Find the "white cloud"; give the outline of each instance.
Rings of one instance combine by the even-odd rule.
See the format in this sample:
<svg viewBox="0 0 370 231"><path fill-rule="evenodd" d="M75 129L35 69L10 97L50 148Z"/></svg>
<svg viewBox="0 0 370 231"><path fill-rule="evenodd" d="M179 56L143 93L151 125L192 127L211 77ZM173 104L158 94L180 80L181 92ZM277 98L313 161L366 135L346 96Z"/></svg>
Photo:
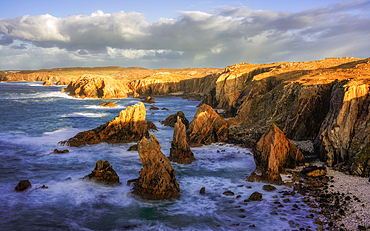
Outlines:
<svg viewBox="0 0 370 231"><path fill-rule="evenodd" d="M0 56L13 60L0 63L0 69L32 68L67 66L119 65L124 66L135 65L149 67L185 67L214 66L223 67L240 62L263 63L281 61L313 60L327 56L350 56L369 57L370 45L367 41L370 36L370 1L358 1L344 2L326 7L305 10L297 13L255 10L244 7L222 7L211 13L195 11L182 11L180 17L175 19L162 18L153 23L146 22L143 14L135 12L120 12L108 14L98 10L90 15L73 15L63 18L54 17L50 15L26 16L9 19L0 19L0 44L2 48Z"/></svg>

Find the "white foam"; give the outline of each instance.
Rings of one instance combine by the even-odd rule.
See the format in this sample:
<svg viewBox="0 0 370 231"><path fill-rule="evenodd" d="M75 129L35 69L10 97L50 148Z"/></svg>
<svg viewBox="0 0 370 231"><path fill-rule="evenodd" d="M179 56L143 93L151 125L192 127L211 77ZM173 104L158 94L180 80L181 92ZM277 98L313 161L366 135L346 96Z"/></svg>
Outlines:
<svg viewBox="0 0 370 231"><path fill-rule="evenodd" d="M103 117L108 115L108 113L99 113L83 112L75 112L77 113L66 114L61 116L61 117L66 118L94 118Z"/></svg>

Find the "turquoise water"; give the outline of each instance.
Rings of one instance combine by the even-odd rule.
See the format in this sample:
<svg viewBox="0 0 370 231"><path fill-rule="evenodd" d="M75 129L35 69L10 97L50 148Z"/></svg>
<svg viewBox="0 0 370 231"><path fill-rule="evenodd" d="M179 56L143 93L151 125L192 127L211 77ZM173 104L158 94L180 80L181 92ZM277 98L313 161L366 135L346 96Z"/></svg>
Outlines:
<svg viewBox="0 0 370 231"><path fill-rule="evenodd" d="M250 230L290 230L308 226L315 227L312 219L306 219L309 208L303 208L293 212L290 205L278 209L274 201L281 200L279 191L288 189L281 185L275 192L263 192L261 183L250 183L245 181L245 177L254 170L255 166L250 150L226 144L216 144L191 149L198 160L189 165L173 164L181 191L181 198L176 200L158 201L149 201L136 198L130 195L131 187L126 186L126 181L138 177L142 166L137 152L128 152L127 149L135 143L121 144L101 144L82 147L68 147L58 146L58 142L69 138L81 131L92 129L113 119L126 107L140 101L132 98L110 100L119 106L114 108L97 107L99 103L109 101L100 99L76 99L60 92L62 86L43 86L37 82L25 82L5 83L1 82L0 87L0 218L0 230ZM147 104L147 119L155 123L159 131L153 133L162 145L162 152L168 157L173 128L163 126L158 122L182 109L189 121L194 117L199 101L190 101L175 97L155 97L157 108L167 107L169 111L150 111ZM90 173L99 159L108 160L119 176L123 185L111 187L81 180L81 178ZM18 182L27 178L33 187L24 192L16 192L14 189ZM244 202L255 190L263 193L264 201L245 204ZM70 152L65 154L53 154L55 148L60 149L68 148ZM222 194L226 190L234 191L235 196L229 197ZM301 225L293 229L289 224L289 219ZM202 187L206 187L206 195L200 195L199 191ZM271 211L277 211L279 215L270 215ZM291 202L302 201L298 196ZM48 189L39 189L44 184Z"/></svg>

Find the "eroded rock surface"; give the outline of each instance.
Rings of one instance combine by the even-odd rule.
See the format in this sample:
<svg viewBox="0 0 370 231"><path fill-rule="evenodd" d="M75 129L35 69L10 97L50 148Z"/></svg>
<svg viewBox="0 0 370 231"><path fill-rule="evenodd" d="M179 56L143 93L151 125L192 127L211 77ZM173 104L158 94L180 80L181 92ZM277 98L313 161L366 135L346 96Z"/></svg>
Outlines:
<svg viewBox="0 0 370 231"><path fill-rule="evenodd" d="M135 183L132 193L139 196L144 199L153 200L160 200L178 198L180 197L180 189L175 176L175 171L167 157L161 152L161 146L155 136L151 134L151 142L144 138L139 142L138 147L139 154L143 167L140 172L140 176Z"/></svg>
<svg viewBox="0 0 370 231"><path fill-rule="evenodd" d="M191 151L190 147L187 142L186 133L186 128L179 117L178 116L175 126L174 125L173 139L171 143L170 153L169 160L181 164L188 164L195 160L194 155Z"/></svg>
<svg viewBox="0 0 370 231"><path fill-rule="evenodd" d="M94 180L94 181L107 184L116 184L120 183L119 181L119 177L115 171L114 172L113 168L108 161L98 160L100 161L97 161L95 169L88 175L83 178L85 179Z"/></svg>
<svg viewBox="0 0 370 231"><path fill-rule="evenodd" d="M305 163L305 160L303 155L286 137L278 127L274 124L272 124L269 129L262 137L258 143L254 151L254 158L256 165L256 171L247 179L250 181L262 181L278 185L282 184L280 173L284 172L286 168L294 168ZM257 172L262 173L257 175Z"/></svg>
<svg viewBox="0 0 370 231"><path fill-rule="evenodd" d="M148 129L155 127L155 126L152 122L150 123L145 120L146 112L145 107L143 103L140 102L136 104L128 107L120 112L119 116L113 120L92 130L81 132L69 140L60 142L60 144L64 145L73 146L79 146L91 144L96 144L101 142L114 143L123 143L135 141L139 141L143 137L148 137L149 135Z"/></svg>
<svg viewBox="0 0 370 231"><path fill-rule="evenodd" d="M189 140L190 145L199 145L203 144L208 145L215 142L220 142L225 141L228 135L228 128L229 126L227 122L222 118L207 104L204 104L200 106L195 115L187 130L187 133Z"/></svg>

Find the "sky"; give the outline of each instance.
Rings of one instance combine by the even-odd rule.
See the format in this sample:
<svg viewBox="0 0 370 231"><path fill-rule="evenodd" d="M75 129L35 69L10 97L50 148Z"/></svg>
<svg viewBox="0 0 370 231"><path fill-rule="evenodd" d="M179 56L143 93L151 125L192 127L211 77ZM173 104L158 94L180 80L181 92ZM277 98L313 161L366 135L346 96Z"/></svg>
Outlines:
<svg viewBox="0 0 370 231"><path fill-rule="evenodd" d="M35 70L45 68L72 67L119 66L125 67L136 66L150 68L225 67L239 63L265 63L295 61L308 61L322 59L329 57L346 57L365 58L370 57L370 0L312 0L308 1L286 0L282 1L268 0L227 1L223 0L206 1L202 2L198 0L178 1L161 0L157 1L141 0L132 1L112 0L66 0L62 1L28 0L2 1L0 11L0 70Z"/></svg>

